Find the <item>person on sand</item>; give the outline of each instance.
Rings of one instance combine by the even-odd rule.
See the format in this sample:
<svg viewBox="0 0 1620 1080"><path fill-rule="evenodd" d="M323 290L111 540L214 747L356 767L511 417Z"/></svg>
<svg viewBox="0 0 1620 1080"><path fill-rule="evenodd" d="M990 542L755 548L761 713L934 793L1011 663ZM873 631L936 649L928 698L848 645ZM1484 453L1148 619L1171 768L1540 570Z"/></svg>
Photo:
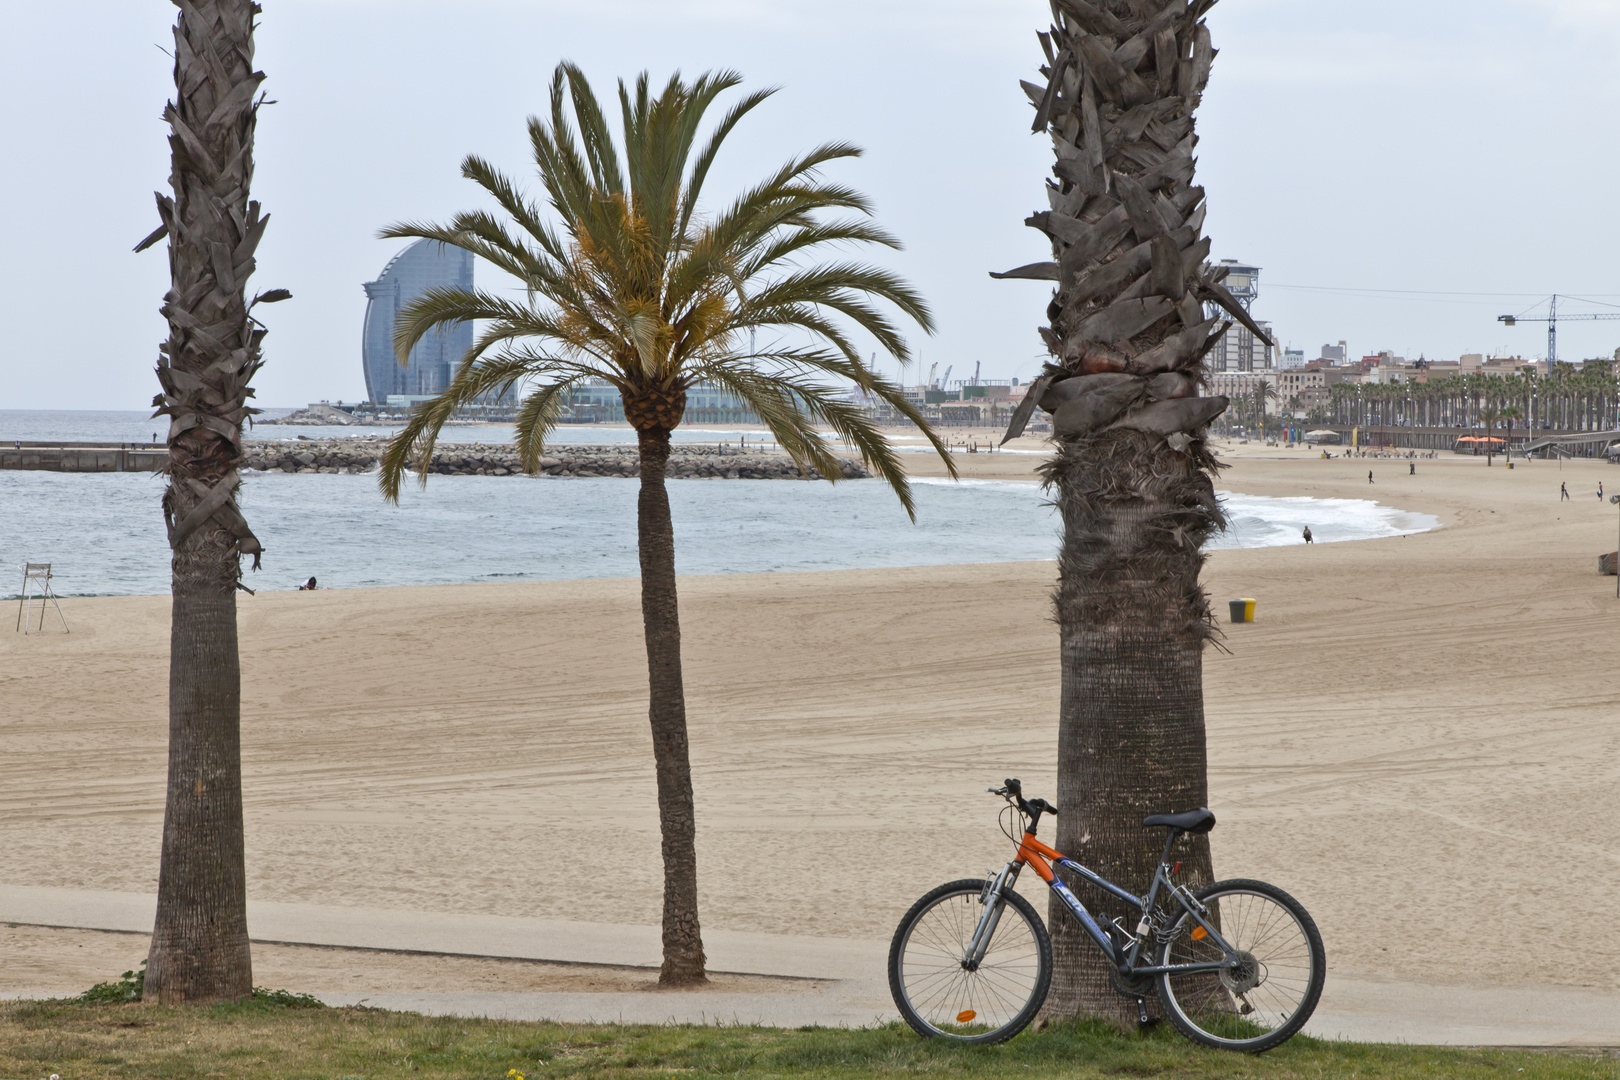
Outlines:
<svg viewBox="0 0 1620 1080"><path fill-rule="evenodd" d="M298 591L317 591L317 580L313 575L305 583L298 586Z"/></svg>
<svg viewBox="0 0 1620 1080"><path fill-rule="evenodd" d="M1308 525L1303 528L1303 538L1305 543L1309 544L1313 543L1313 536L1311 530Z"/></svg>
<svg viewBox="0 0 1620 1080"><path fill-rule="evenodd" d="M1368 475L1368 480L1369 484L1373 484L1373 473L1370 469Z"/></svg>
<svg viewBox="0 0 1620 1080"><path fill-rule="evenodd" d="M1600 480L1597 491L1597 496L1600 501L1604 498L1604 494L1602 482Z"/></svg>
<svg viewBox="0 0 1620 1080"><path fill-rule="evenodd" d="M1570 496L1567 490L1567 483L1561 482L1560 488L1561 490L1561 496L1560 501L1570 501Z"/></svg>
<svg viewBox="0 0 1620 1080"><path fill-rule="evenodd" d="M1409 461L1409 475L1415 475L1415 463Z"/></svg>

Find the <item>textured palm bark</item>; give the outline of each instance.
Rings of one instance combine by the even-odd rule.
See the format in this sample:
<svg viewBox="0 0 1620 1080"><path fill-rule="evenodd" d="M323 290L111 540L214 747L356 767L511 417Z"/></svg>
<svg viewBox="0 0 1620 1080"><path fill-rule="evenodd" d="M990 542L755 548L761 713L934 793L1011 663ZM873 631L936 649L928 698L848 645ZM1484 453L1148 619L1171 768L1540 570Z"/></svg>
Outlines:
<svg viewBox="0 0 1620 1080"><path fill-rule="evenodd" d="M251 992L252 978L247 924L239 726L240 686L235 598L239 562L232 536L211 531L195 533L173 555L168 783L158 893L158 913L149 954L145 996L164 1004L242 999Z"/></svg>
<svg viewBox="0 0 1620 1080"><path fill-rule="evenodd" d="M1036 406L1051 412L1058 450L1045 475L1057 489L1065 528L1055 604L1062 649L1057 846L1125 887L1145 890L1165 837L1141 826L1143 816L1203 806L1207 796L1200 655L1214 627L1199 579L1202 543L1224 523L1211 486L1216 463L1205 442L1206 427L1229 403L1203 395L1205 355L1230 326L1212 307L1265 336L1221 282L1225 272L1209 263L1202 189L1194 185L1195 114L1216 53L1202 17L1214 0L1053 0L1054 24L1041 37L1046 85L1023 84L1036 111L1034 129L1051 135L1055 156L1045 209L1026 220L1050 239L1053 259L994 275L1056 282L1041 335L1052 357L1015 416L1008 437L1018 433ZM1051 918L1056 962L1046 1016L1092 1015L1127 1024L1136 1018L1135 1004L1112 991L1106 966L1072 920L1054 904ZM1183 878L1211 876L1208 841L1200 836L1182 844ZM1129 912L1083 884L1076 891L1104 918Z"/></svg>
<svg viewBox="0 0 1620 1080"><path fill-rule="evenodd" d="M162 309L171 331L158 360L157 414L170 417L168 487L162 500L172 554L172 584L169 770L155 923L145 985L147 998L164 1003L235 1001L251 994L252 978L247 928L240 751L240 680L235 601L244 553L259 557L260 546L236 505L242 422L249 414L250 380L259 367L262 328L256 329L243 291L266 220L249 198L257 88L265 76L253 70L253 19L260 8L247 0L176 0L182 11L174 32L176 98L164 111L171 128L171 196L157 196L162 224L137 250L168 236L171 284Z"/></svg>
<svg viewBox="0 0 1620 1080"><path fill-rule="evenodd" d="M683 684L673 528L665 477L669 454L669 428L639 426L640 485L638 507L638 532L644 630L649 676L649 717L653 741L665 882L662 921L663 961L659 979L661 986L687 985L706 981L705 958L698 915L695 818Z"/></svg>
<svg viewBox="0 0 1620 1080"><path fill-rule="evenodd" d="M1199 548L1220 519L1206 465L1193 454L1161 460L1150 437L1132 432L1066 445L1046 472L1060 493L1065 536L1057 595L1062 660L1057 847L1108 878L1136 891L1145 891L1163 847L1164 831L1143 829L1144 816L1207 805L1206 752L1201 675L1202 652L1209 629L1207 601L1198 580L1203 558ZM1103 955L1054 899L1050 916L1056 971L1044 1011L1050 1016L1092 1015L1127 1025L1136 1020L1135 1003L1114 993ZM1180 881L1211 881L1208 836L1185 837L1173 857L1183 861ZM1127 906L1075 878L1070 884L1095 915L1134 927L1138 916Z"/></svg>

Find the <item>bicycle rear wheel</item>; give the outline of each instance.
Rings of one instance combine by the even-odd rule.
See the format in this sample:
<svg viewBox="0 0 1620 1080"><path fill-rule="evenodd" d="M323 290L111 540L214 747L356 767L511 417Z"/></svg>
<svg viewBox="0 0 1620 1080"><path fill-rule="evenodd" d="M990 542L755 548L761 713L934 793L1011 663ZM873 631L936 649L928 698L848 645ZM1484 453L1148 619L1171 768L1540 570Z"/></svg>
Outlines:
<svg viewBox="0 0 1620 1080"><path fill-rule="evenodd" d="M970 971L966 961L968 949L984 908L978 903L985 886L984 879L965 879L941 885L920 898L902 919L892 942L888 964L891 989L896 1006L909 1025L921 1035L982 1044L1004 1042L1027 1026L1043 1003L1050 985L1052 961L1050 939L1043 923L1028 900L1009 890L1006 894L998 924L980 963Z"/></svg>
<svg viewBox="0 0 1620 1080"><path fill-rule="evenodd" d="M1207 886L1194 894L1209 910L1208 920L1238 952L1239 966L1217 972L1159 975L1159 997L1167 1017L1188 1038L1206 1046L1257 1053L1278 1046L1300 1030L1317 1006L1325 978L1325 951L1316 925L1298 901L1277 887L1254 880L1228 880ZM1222 962L1224 952L1189 913L1184 912L1159 952L1159 965Z"/></svg>

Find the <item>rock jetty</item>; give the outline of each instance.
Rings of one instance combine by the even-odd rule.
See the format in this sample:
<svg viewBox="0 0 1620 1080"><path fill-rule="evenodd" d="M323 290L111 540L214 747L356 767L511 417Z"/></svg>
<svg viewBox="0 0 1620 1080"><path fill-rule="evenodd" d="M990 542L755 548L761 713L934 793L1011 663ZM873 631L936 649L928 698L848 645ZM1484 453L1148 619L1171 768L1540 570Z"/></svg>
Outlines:
<svg viewBox="0 0 1620 1080"><path fill-rule="evenodd" d="M312 403L304 409L296 410L285 417L257 419L254 425L323 426L350 426L365 425L367 421L356 417L349 411L323 403Z"/></svg>
<svg viewBox="0 0 1620 1080"><path fill-rule="evenodd" d="M245 468L254 471L279 471L293 473L363 473L375 469L385 445L381 440L248 441L244 444ZM815 469L805 473L786 454L761 452L726 446L673 444L665 476L672 478L778 479L822 479ZM629 446L551 446L540 462L540 472L548 476L615 477L639 477L640 466L636 448ZM525 475L512 444L439 444L429 471L449 475ZM871 474L858 462L840 458L843 479L867 478Z"/></svg>

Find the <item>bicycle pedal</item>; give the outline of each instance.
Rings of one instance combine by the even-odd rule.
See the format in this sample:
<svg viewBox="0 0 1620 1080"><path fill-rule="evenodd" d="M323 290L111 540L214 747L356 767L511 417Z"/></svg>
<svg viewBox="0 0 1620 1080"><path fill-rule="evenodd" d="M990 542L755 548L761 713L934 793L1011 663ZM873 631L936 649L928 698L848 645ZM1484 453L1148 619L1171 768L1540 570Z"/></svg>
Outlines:
<svg viewBox="0 0 1620 1080"><path fill-rule="evenodd" d="M1159 1022L1159 1017L1154 1017L1149 1015L1145 1007L1145 1000L1139 997L1136 1001L1138 1012L1138 1023L1139 1029L1143 1029L1150 1028Z"/></svg>

